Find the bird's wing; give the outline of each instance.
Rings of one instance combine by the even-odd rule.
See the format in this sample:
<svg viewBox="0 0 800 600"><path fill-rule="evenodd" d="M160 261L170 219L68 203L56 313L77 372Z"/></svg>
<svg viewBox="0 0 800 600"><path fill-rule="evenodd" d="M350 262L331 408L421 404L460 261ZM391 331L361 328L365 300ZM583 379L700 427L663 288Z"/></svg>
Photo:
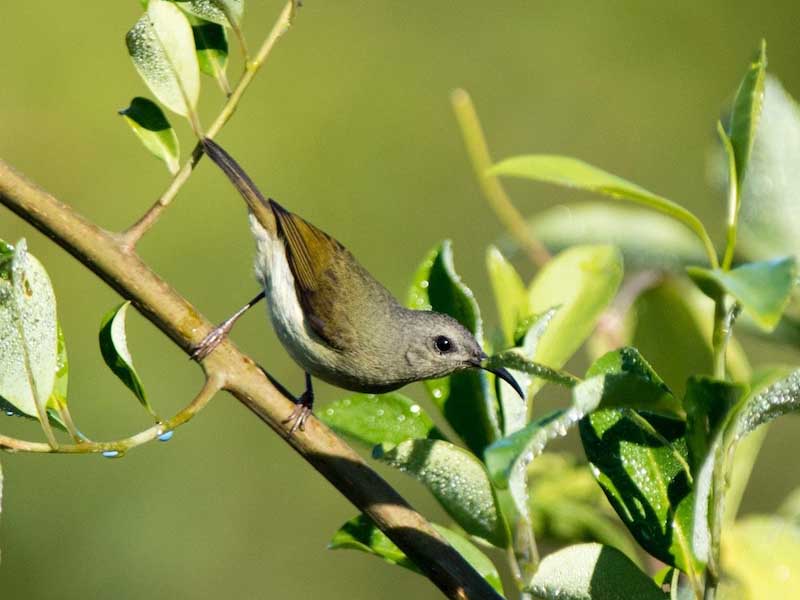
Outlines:
<svg viewBox="0 0 800 600"><path fill-rule="evenodd" d="M348 251L335 239L300 217L286 210L271 199L270 205L276 217L278 232L285 244L287 259L295 281L295 288L306 318L313 331L329 345L340 350L345 350L355 342L351 334L353 315L347 300L352 297L349 290L341 288L348 285L348 281L341 281L340 273L347 268L349 262L354 260Z"/></svg>

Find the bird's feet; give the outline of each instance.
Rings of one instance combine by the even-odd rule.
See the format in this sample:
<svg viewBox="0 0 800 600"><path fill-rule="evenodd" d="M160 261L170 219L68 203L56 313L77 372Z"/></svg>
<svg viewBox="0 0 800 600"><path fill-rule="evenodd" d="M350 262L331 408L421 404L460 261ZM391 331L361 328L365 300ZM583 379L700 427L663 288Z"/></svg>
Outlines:
<svg viewBox="0 0 800 600"><path fill-rule="evenodd" d="M263 290L231 316L211 331L192 351L190 358L197 361L201 361L211 353L225 338L230 332L236 322L244 313L261 300L265 298L265 292Z"/></svg>
<svg viewBox="0 0 800 600"><path fill-rule="evenodd" d="M314 394L310 375L306 372L306 389L296 401L295 407L289 416L281 422L284 424L291 424L289 431L289 435L293 434L297 430L304 431L306 422L313 410Z"/></svg>
<svg viewBox="0 0 800 600"><path fill-rule="evenodd" d="M225 338L230 332L236 319L229 319L213 329L193 350L189 359L200 361L207 357Z"/></svg>

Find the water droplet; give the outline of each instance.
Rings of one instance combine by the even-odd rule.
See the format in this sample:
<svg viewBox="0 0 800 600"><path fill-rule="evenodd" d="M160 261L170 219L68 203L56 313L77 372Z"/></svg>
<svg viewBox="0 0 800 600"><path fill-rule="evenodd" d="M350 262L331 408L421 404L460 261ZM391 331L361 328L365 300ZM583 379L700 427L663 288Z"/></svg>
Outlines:
<svg viewBox="0 0 800 600"><path fill-rule="evenodd" d="M116 450L108 450L102 452L102 456L106 458L117 458L121 456L120 452Z"/></svg>
<svg viewBox="0 0 800 600"><path fill-rule="evenodd" d="M351 404L351 399L349 398L345 398L342 402L343 406L350 406Z"/></svg>
<svg viewBox="0 0 800 600"><path fill-rule="evenodd" d="M420 282L419 287L423 289L427 289L429 286L429 281L425 280L424 280Z"/></svg>
<svg viewBox="0 0 800 600"><path fill-rule="evenodd" d="M443 396L443 392L441 388L435 388L432 393L435 399L436 398L440 398Z"/></svg>
<svg viewBox="0 0 800 600"><path fill-rule="evenodd" d="M418 404L413 404L409 409L412 414L416 415L420 413L421 412L421 408Z"/></svg>
<svg viewBox="0 0 800 600"><path fill-rule="evenodd" d="M15 414L15 412L11 410L6 410L5 413L8 416L14 416Z"/></svg>
<svg viewBox="0 0 800 600"><path fill-rule="evenodd" d="M172 439L172 438L174 434L174 430L168 430L158 436L158 440L162 442L166 442Z"/></svg>
<svg viewBox="0 0 800 600"><path fill-rule="evenodd" d="M400 414L399 416L398 414L397 421L399 422L403 422L406 418L406 416L402 414Z"/></svg>
<svg viewBox="0 0 800 600"><path fill-rule="evenodd" d="M327 410L326 408L326 413L328 416L332 416L334 413L335 412L333 408L328 408Z"/></svg>
<svg viewBox="0 0 800 600"><path fill-rule="evenodd" d="M379 416L379 417L384 415L384 409L379 409L376 411L376 415Z"/></svg>

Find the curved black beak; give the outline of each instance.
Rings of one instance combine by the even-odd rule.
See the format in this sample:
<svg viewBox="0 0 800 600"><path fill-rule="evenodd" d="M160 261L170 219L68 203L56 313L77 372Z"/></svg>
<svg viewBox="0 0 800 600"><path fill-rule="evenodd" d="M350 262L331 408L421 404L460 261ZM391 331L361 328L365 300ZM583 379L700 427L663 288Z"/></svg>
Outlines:
<svg viewBox="0 0 800 600"><path fill-rule="evenodd" d="M518 383L509 372L509 371L502 367L494 368L481 367L483 369L493 373L498 377L503 380L511 386L524 401L525 399L525 395L522 389Z"/></svg>
<svg viewBox="0 0 800 600"><path fill-rule="evenodd" d="M483 352L478 362L474 363L475 367L491 372L510 385L524 401L525 399L525 394L519 384L510 373L508 370L503 367L498 367L492 368L484 366L481 363L489 357Z"/></svg>

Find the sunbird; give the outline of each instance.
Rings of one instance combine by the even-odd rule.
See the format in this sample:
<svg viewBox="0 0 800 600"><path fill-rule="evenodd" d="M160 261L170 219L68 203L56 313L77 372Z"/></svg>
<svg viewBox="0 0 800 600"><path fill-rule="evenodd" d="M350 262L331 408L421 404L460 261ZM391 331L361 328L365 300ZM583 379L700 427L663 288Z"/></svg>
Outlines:
<svg viewBox="0 0 800 600"><path fill-rule="evenodd" d="M306 390L295 401L296 407L283 423L290 424L290 433L303 428L312 410L314 397L311 375L346 390L369 393L385 393L415 381L443 377L460 370L475 368L488 370L507 382L524 398L523 390L506 369L484 367L487 356L473 335L455 319L443 313L406 308L358 262L350 252L334 238L271 199L266 199L245 172L229 154L209 138L202 141L205 152L230 180L248 204L250 230L256 241L255 273L263 291L208 334L194 350L192 357L201 361L222 341L241 314L266 297L268 313L280 341L288 353L305 371Z"/></svg>

